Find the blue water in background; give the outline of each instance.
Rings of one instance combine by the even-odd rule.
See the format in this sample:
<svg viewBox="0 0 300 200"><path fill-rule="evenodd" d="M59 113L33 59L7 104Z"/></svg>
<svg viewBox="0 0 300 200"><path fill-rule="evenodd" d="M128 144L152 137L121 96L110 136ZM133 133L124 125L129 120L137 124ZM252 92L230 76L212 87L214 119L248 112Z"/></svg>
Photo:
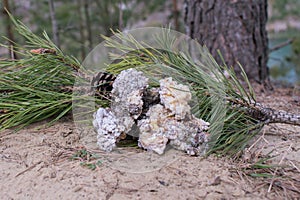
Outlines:
<svg viewBox="0 0 300 200"><path fill-rule="evenodd" d="M287 56L292 56L293 52L291 44L281 48L273 52L269 55L268 66L270 70L274 67L278 67L280 73L281 70L282 74L283 75L272 76L272 73L271 75L271 79L276 80L277 80L288 83L293 84L300 81L300 75L297 75L294 64L290 62L289 63L286 59ZM269 42L269 47L271 48L285 41L287 41L283 39L270 39ZM284 72L287 71L286 73Z"/></svg>

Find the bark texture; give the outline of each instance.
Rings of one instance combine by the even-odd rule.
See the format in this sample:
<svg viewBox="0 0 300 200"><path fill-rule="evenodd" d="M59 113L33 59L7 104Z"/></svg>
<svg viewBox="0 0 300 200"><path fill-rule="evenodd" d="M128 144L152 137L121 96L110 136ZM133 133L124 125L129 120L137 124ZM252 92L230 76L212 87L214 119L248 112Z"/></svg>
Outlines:
<svg viewBox="0 0 300 200"><path fill-rule="evenodd" d="M230 0L226 1L218 0L186 0L185 15L186 30L188 35L193 38L198 40L201 45L206 45L219 64L223 64L217 52L218 48L228 66L233 66L238 75L240 71L237 62L241 63L247 74L250 79L254 79L263 82L268 78L267 62L268 58L268 41L266 29L267 15L267 0Z"/></svg>
<svg viewBox="0 0 300 200"><path fill-rule="evenodd" d="M300 116L299 114L289 113L285 111L277 110L270 108L264 106L258 103L255 104L250 106L249 112L251 115L253 117L265 123L265 124L276 123L281 123L295 125L300 126Z"/></svg>
<svg viewBox="0 0 300 200"><path fill-rule="evenodd" d="M254 119L265 125L268 124L275 123L279 123L295 125L300 126L300 115L295 113L292 113L280 110L276 110L272 108L267 107L259 103L255 102L251 102L251 103L243 101L239 99L235 99L229 98L228 101L231 102L231 106L234 108L239 107L240 111L242 112L246 111L246 113Z"/></svg>

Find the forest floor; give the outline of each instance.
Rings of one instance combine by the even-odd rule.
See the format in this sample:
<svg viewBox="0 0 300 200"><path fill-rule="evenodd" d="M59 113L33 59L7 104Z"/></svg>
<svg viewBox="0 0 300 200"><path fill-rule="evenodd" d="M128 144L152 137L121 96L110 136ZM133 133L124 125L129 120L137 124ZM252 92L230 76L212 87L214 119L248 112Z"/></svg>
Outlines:
<svg viewBox="0 0 300 200"><path fill-rule="evenodd" d="M0 196L1 200L12 199L142 199L258 199L300 199L300 127L277 124L265 127L249 144L246 150L237 158L222 157L214 155L205 158L193 157L180 153L176 153L176 158L161 167L152 168L147 171L137 173L110 165L108 161L100 158L109 155L99 152L91 154L83 147L75 130L74 125L70 119L65 118L51 126L45 126L45 122L32 125L16 133L12 129L0 133ZM257 97L259 101L273 108L300 113L300 102L293 98L291 88L279 88L272 92L261 92L259 87L255 87L258 93ZM149 155L141 150L127 148L122 150L122 156L126 158L136 154ZM265 168L258 164L261 159L268 158L268 156L274 156L266 161L269 167ZM134 166L138 169L146 166ZM96 159L93 155L99 155Z"/></svg>

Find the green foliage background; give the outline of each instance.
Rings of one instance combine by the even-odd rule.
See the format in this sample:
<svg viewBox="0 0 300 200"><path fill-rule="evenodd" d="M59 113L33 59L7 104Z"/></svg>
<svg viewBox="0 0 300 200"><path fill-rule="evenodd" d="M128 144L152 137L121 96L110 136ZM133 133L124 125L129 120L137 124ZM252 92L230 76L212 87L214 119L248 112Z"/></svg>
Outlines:
<svg viewBox="0 0 300 200"><path fill-rule="evenodd" d="M275 20L282 19L289 16L299 16L300 14L300 1L298 0L269 0L269 2L268 2L273 8L272 16L270 18L271 21Z"/></svg>
<svg viewBox="0 0 300 200"><path fill-rule="evenodd" d="M83 40L80 37L80 16L79 12L81 12L84 22L85 18L84 7L81 2L87 2L92 35L93 46L102 41L100 34L108 36L111 34L110 29L122 29L119 25L119 7L121 2L123 5L123 28L145 18L151 13L160 9L164 9L164 0L149 0L145 1L139 0L76 0L72 1L68 0L54 0L55 6L55 11L59 32L61 45L60 45L64 52L76 56L79 60L83 59L80 53L82 46L85 48L86 52L90 51L87 39ZM21 19L34 33L39 34L45 31L49 34L50 38L52 38L52 31L48 0L29 0L25 1L15 0L10 2L10 11L17 19ZM6 26L0 26L0 36L6 35ZM7 21L1 12L0 24L6 24ZM84 27L83 31L86 36L87 34L87 27ZM15 42L19 43L22 38L17 37ZM3 8L2 1L0 1L0 8ZM26 6L24 2L29 2L30 4ZM5 41L1 39L0 42L2 43Z"/></svg>

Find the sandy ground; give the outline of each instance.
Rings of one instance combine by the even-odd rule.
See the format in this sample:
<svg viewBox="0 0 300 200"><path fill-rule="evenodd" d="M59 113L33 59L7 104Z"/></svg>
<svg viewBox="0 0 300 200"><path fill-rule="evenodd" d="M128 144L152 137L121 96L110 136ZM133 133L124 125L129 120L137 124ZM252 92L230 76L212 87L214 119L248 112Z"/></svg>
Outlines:
<svg viewBox="0 0 300 200"><path fill-rule="evenodd" d="M134 148L120 149L114 153L108 154L98 151L89 153L80 142L71 120L66 118L49 127L44 126L45 122L32 125L16 133L11 130L7 130L0 133L0 196L2 200L11 199L143 199L300 199L300 127L288 125L273 125L264 128L261 133L252 141L244 152L236 159L214 155L204 158L188 156L180 152L173 152L172 157L159 157ZM257 97L263 103L275 108L300 113L300 104L293 99L291 89L278 89L273 93L262 93ZM262 169L253 165L269 155L275 156L265 162L274 168ZM269 177L253 177L264 174ZM144 160L136 160L142 156ZM120 165L115 165L117 160Z"/></svg>

